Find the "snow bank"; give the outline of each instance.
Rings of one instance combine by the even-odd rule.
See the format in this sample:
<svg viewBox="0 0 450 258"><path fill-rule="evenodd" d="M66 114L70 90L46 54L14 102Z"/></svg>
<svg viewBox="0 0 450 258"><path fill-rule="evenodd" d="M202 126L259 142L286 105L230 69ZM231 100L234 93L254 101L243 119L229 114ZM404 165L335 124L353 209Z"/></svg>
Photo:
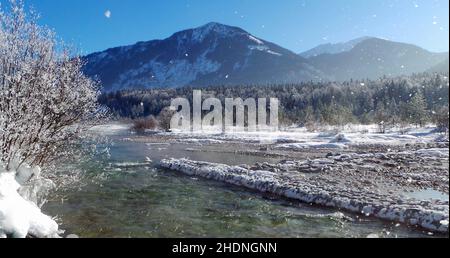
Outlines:
<svg viewBox="0 0 450 258"><path fill-rule="evenodd" d="M275 149L282 150L292 150L292 151L308 149L345 149L347 145L340 143L316 143L312 142L310 143L296 143L280 144L275 147Z"/></svg>
<svg viewBox="0 0 450 258"><path fill-rule="evenodd" d="M429 230L439 232L448 233L448 222L449 218L448 209L448 202L444 203L437 202L424 205L418 203L402 201L383 201L382 196L378 196L371 192L365 193L352 188L339 189L333 183L310 181L301 176L296 179L291 172L284 173L280 171L274 172L263 170L253 170L237 166L230 166L223 164L193 161L185 159L166 159L161 161L160 165L165 168L181 172L190 176L202 177L207 179L211 179L259 191L265 193L269 193L301 201L345 210L392 221L405 223L411 225L416 225Z"/></svg>
<svg viewBox="0 0 450 258"><path fill-rule="evenodd" d="M36 195L40 187L49 186L49 181L43 180L42 181L36 180L40 173L40 168L32 168L23 167L15 171L7 171L0 165L0 238L4 238L8 236L18 238L25 238L28 234L38 238L55 237L59 236L58 224L52 218L42 213L40 209L32 199L37 199ZM33 186L21 186L19 182L23 183L32 177L35 178L33 182L37 183Z"/></svg>
<svg viewBox="0 0 450 258"><path fill-rule="evenodd" d="M281 149L329 148L338 148L340 149L355 145L372 145L399 146L407 144L446 142L442 135L436 132L436 128L431 126L423 128L411 128L407 130L399 128L395 128L389 129L387 133L382 134L378 132L378 125L347 125L339 128L333 127L325 127L316 132L312 132L303 127L289 127L273 132L245 132L244 130L227 133L219 133L215 131L187 132L179 131L168 133L162 133L162 135L168 135L182 138L183 139L206 139L212 144L214 140L228 142L242 142L260 144L277 144L277 147ZM287 144L296 144L294 145L285 145Z"/></svg>

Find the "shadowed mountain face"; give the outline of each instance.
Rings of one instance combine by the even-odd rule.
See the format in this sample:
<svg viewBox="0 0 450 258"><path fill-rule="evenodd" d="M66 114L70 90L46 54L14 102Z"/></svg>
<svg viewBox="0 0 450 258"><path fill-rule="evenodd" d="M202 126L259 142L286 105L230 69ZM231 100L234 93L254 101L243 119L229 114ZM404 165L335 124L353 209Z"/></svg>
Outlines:
<svg viewBox="0 0 450 258"><path fill-rule="evenodd" d="M432 53L414 45L399 43L375 38L371 38L361 42L349 51L336 54L325 54L314 57L308 59L315 68L323 71L333 79L341 81L351 79L366 79L364 78L375 79L384 76L389 76L406 75L414 73L423 72L443 62L449 53Z"/></svg>
<svg viewBox="0 0 450 258"><path fill-rule="evenodd" d="M200 27L179 32L166 39L138 43L134 45L114 48L86 56L85 72L88 76L95 77L101 81L104 91L110 91L134 88L149 88L193 86L286 83L296 83L304 81L320 81L377 78L385 75L390 76L445 69L445 58L448 66L448 54L436 54L412 45L388 41L375 38L360 38L346 43L320 46L303 54L306 58L274 44L258 38L239 28L215 23L210 23Z"/></svg>
<svg viewBox="0 0 450 258"><path fill-rule="evenodd" d="M167 39L141 42L131 46L121 47L111 49L85 57L87 64L85 68L85 73L90 76L98 76L106 91L130 88L177 87L188 85L204 86L222 84L226 85L247 84L251 83L256 84L295 82L309 80L319 80L325 77L322 73L308 64L307 60L290 51L269 42L257 38L242 29L215 23L210 23L204 26L176 33Z"/></svg>

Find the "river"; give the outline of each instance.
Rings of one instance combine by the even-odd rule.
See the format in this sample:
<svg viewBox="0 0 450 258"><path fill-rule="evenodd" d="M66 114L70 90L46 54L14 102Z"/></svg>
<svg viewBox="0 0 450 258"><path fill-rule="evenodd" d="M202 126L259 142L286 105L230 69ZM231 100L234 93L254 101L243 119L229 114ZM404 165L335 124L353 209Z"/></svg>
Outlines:
<svg viewBox="0 0 450 258"><path fill-rule="evenodd" d="M204 179L191 177L158 168L158 161L163 158L173 157L230 164L251 164L262 161L274 162L276 159L230 153L211 152L195 152L188 150L194 146L190 143L168 144L164 142L149 143L132 141L133 135L124 132L111 135L110 157L106 160L95 160L85 167L90 174L102 174L101 179L87 178L82 187L67 189L56 194L43 208L47 214L56 215L66 231L84 237L183 237L355 237L377 236L382 237L425 237L430 236L425 232L405 226L325 208L262 195L248 190Z"/></svg>

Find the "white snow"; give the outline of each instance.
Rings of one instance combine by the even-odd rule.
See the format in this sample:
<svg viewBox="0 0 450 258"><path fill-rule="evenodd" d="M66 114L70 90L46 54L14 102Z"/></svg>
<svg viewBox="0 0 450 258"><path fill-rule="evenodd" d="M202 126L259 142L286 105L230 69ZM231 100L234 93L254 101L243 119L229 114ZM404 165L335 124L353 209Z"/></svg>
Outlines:
<svg viewBox="0 0 450 258"><path fill-rule="evenodd" d="M18 182L30 177L32 175L38 177L40 170L39 168L31 168L23 167L16 171L8 171L3 168L3 166L0 166L0 238L4 238L8 236L19 238L24 238L29 234L35 237L43 238L48 237L58 237L59 234L58 225L52 218L42 213L39 207L33 202L29 200L27 196L23 196L20 194L22 186Z"/></svg>
<svg viewBox="0 0 450 258"><path fill-rule="evenodd" d="M254 50L255 50L268 53L269 54L278 56L282 56L283 55L279 53L271 50L270 49L268 46L264 45L249 45L248 48L253 51Z"/></svg>
<svg viewBox="0 0 450 258"><path fill-rule="evenodd" d="M438 142L444 140L441 134L435 132L435 127L431 126L423 128L412 128L408 130L397 128L390 129L384 134L378 133L378 125L347 125L339 128L331 127L323 127L317 132L312 132L303 127L290 127L274 132L254 132L236 131L232 133L217 133L217 131L185 132L173 132L169 134L186 138L211 139L223 141L249 142L271 144L276 144L275 148L287 149L326 148L337 148L341 149L351 145L389 145L396 146L408 144ZM427 150L428 154L433 151L437 155L446 155L440 150Z"/></svg>
<svg viewBox="0 0 450 258"><path fill-rule="evenodd" d="M248 35L249 39L257 43L258 44L263 45L264 43L264 42L257 38L251 35Z"/></svg>
<svg viewBox="0 0 450 258"><path fill-rule="evenodd" d="M251 50L266 51L270 50L269 49L267 46L263 45L264 46L258 45L251 45L247 47Z"/></svg>
<svg viewBox="0 0 450 258"><path fill-rule="evenodd" d="M280 144L276 146L276 149L293 150L299 150L311 148L314 149L343 149L347 147L343 144L335 143L316 143L312 142L314 143L294 143L284 144Z"/></svg>
<svg viewBox="0 0 450 258"><path fill-rule="evenodd" d="M110 10L106 10L104 14L105 17L109 19L110 17L111 19L112 12Z"/></svg>
<svg viewBox="0 0 450 258"><path fill-rule="evenodd" d="M192 38L190 39L194 42L201 42L212 32L216 33L217 36L222 37L231 37L237 34L242 34L243 32L236 30L231 27L222 25L217 23L211 22L201 27L194 29L192 33Z"/></svg>
<svg viewBox="0 0 450 258"><path fill-rule="evenodd" d="M99 133L105 135L111 135L126 131L130 130L131 126L130 124L116 123L109 123L107 124L99 125L95 126L90 129L90 132Z"/></svg>
<svg viewBox="0 0 450 258"><path fill-rule="evenodd" d="M279 53L271 50L268 50L267 53L278 56L282 56L283 55Z"/></svg>

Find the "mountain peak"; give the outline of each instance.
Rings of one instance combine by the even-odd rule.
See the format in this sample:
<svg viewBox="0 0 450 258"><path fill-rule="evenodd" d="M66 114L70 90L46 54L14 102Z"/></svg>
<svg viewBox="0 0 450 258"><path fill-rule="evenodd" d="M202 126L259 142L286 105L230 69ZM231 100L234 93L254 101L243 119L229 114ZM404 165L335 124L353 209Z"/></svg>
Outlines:
<svg viewBox="0 0 450 258"><path fill-rule="evenodd" d="M246 33L245 31L237 27L235 27L215 22L210 22L202 26L192 29L193 33L192 32L193 38L193 39L197 41L201 41L205 38L212 33L213 33L218 36L224 37L228 37L233 36L237 34L241 34Z"/></svg>
<svg viewBox="0 0 450 258"><path fill-rule="evenodd" d="M384 75L393 76L425 71L432 67L440 71L448 67L448 60L445 64L444 56L428 52L407 44L392 42L377 38L363 37L342 43L322 45L307 59L275 44L256 37L242 29L214 22L210 22L202 26L181 31L165 39L138 43L134 45L111 49L86 56L85 74L101 81L104 91L110 91L133 88L179 87L189 85L201 86L220 85L294 83L305 81L358 79L363 78L377 78Z"/></svg>
<svg viewBox="0 0 450 258"><path fill-rule="evenodd" d="M197 29L212 29L216 28L231 27L229 26L221 23L215 22L210 22L208 23L198 27Z"/></svg>
<svg viewBox="0 0 450 258"><path fill-rule="evenodd" d="M108 51L92 54L86 57L86 65L84 70L87 75L97 78L102 83L104 91L110 91L133 88L179 87L189 85L201 86L216 85L258 84L307 81L320 79L325 75L308 65L305 60L288 50L252 35L243 29L214 22L210 22L202 26L181 31L163 40L150 41L119 49L115 51Z"/></svg>
<svg viewBox="0 0 450 258"><path fill-rule="evenodd" d="M312 49L302 53L300 55L305 58L315 57L324 54L338 54L344 52L350 51L351 50L357 45L365 41L372 39L374 39L373 37L363 36L365 37L360 37L346 42L334 43L329 43L320 45Z"/></svg>
<svg viewBox="0 0 450 258"><path fill-rule="evenodd" d="M241 28L235 27L228 25L216 22L210 22L206 24L205 24L194 29L195 30L204 30L213 31L232 30L236 30L243 31Z"/></svg>

